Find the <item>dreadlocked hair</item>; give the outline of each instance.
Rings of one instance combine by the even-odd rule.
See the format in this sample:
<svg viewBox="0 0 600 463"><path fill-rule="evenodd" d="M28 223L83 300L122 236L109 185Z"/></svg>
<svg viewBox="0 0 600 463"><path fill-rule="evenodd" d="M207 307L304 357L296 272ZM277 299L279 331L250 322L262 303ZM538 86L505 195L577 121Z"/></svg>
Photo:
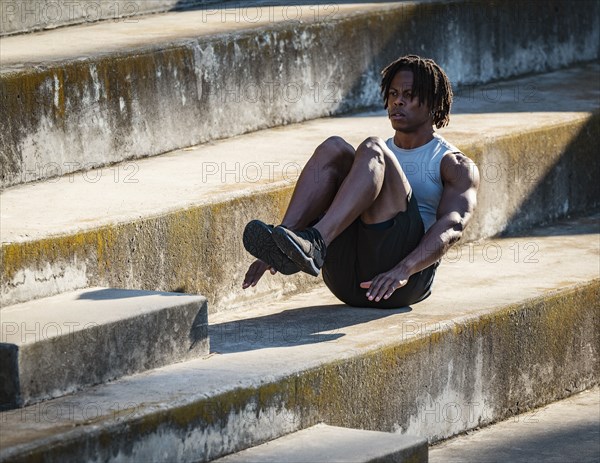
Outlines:
<svg viewBox="0 0 600 463"><path fill-rule="evenodd" d="M399 58L387 66L382 72L381 91L384 102L384 108L388 108L388 95L392 81L397 72L404 70L410 70L413 74L413 84L412 91L413 97L419 97L419 104L426 104L433 116L433 123L438 129L448 125L450 112L453 96L451 85L447 76L437 63L431 59L422 58L416 55L408 55Z"/></svg>

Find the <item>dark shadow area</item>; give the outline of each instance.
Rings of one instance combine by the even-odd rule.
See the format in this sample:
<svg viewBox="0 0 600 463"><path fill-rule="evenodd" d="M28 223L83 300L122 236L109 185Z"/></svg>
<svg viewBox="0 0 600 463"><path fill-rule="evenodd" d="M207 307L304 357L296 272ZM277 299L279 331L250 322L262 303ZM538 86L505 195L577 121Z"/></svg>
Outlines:
<svg viewBox="0 0 600 463"><path fill-rule="evenodd" d="M347 0L343 1L325 0L293 0L287 1L283 0L279 1L275 0L253 1L227 0L179 0L176 5L172 8L172 11L181 11L217 9L225 9L255 7L288 6L292 7L299 6L321 5L333 8L340 4L357 4L366 3L364 0ZM390 0L370 0L368 3L390 3ZM424 0L427 1L435 1L433 0Z"/></svg>
<svg viewBox="0 0 600 463"><path fill-rule="evenodd" d="M8 343L0 343L0 411L10 410L22 406L21 391L19 373L19 365L18 346Z"/></svg>
<svg viewBox="0 0 600 463"><path fill-rule="evenodd" d="M190 350L196 348L199 344L207 342L208 338L208 318L207 311L200 309L196 314L189 333L190 346Z"/></svg>
<svg viewBox="0 0 600 463"><path fill-rule="evenodd" d="M412 308L388 309L354 308L341 304L338 305L312 306L286 310L279 313L223 323L209 325L208 330L212 351L220 354L250 351L268 348L297 346L332 341L345 336L342 328L363 324L395 314L411 312Z"/></svg>
<svg viewBox="0 0 600 463"><path fill-rule="evenodd" d="M525 231L511 233L505 232L502 237L529 238L547 236L570 236L577 235L600 234L600 208L597 208L593 211L588 211L577 214L570 214L566 217L540 223L532 228Z"/></svg>
<svg viewBox="0 0 600 463"><path fill-rule="evenodd" d="M493 81L481 84L455 86L452 114L520 113L541 112L597 112L600 107L600 81L597 77L600 73L600 62L595 60L583 63L572 63L569 68L554 71L549 75L547 70L542 72L530 73L512 78ZM586 72L573 71L573 67L581 68ZM540 82L537 76L545 76ZM595 81L595 86L589 83Z"/></svg>
<svg viewBox="0 0 600 463"><path fill-rule="evenodd" d="M449 463L463 461L476 461L480 463L493 463L501 461L517 463L542 462L568 462L589 463L598 462L600 455L600 423L579 424L566 429L562 429L554 431L549 429L544 432L539 431L540 423L531 423L532 431L519 434L506 435L506 431L497 438L488 438L463 445L444 449L430 448L430 463Z"/></svg>
<svg viewBox="0 0 600 463"><path fill-rule="evenodd" d="M534 226L551 223L574 216L587 216L589 219L582 219L582 228L577 232L578 227L570 229L575 233L597 233L599 226L598 218L593 216L600 211L600 192L599 169L596 141L600 135L600 114L596 113L571 140L558 160L534 186L527 196L522 198L518 211L509 218L507 226L501 231L501 236L531 236L529 229ZM569 227L547 227L536 231L536 236L551 236L555 234L568 234ZM545 154L526 152L526 146L523 155L531 159L531 165L535 165L535 159ZM515 178L515 181L527 181L527 173L524 168L520 178Z"/></svg>

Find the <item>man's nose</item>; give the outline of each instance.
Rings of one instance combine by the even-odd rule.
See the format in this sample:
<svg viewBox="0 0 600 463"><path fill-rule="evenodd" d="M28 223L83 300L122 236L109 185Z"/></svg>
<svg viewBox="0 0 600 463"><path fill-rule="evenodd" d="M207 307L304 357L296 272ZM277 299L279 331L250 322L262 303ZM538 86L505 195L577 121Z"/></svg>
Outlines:
<svg viewBox="0 0 600 463"><path fill-rule="evenodd" d="M393 104L396 106L401 106L405 104L403 99L400 95L395 98L394 99Z"/></svg>

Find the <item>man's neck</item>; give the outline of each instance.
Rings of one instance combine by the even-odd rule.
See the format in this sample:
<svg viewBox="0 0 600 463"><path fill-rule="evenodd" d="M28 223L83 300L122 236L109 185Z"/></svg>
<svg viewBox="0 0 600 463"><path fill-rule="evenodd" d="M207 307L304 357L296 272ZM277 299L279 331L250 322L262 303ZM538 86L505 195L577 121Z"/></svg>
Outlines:
<svg viewBox="0 0 600 463"><path fill-rule="evenodd" d="M408 133L396 131L394 137L394 144L398 147L404 149L412 149L417 148L426 144L433 139L433 130L428 131L420 132L414 132Z"/></svg>

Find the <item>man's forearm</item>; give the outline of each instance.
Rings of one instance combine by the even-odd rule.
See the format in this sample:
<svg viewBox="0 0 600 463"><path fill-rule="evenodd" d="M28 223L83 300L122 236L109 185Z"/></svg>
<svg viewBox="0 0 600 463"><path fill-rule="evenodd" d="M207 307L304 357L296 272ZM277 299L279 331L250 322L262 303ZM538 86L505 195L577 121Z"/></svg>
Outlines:
<svg viewBox="0 0 600 463"><path fill-rule="evenodd" d="M443 217L434 223L421 240L418 246L404 259L398 265L399 268L403 268L410 276L430 266L442 258L452 245L456 243L462 235L464 227L460 219L449 217Z"/></svg>

